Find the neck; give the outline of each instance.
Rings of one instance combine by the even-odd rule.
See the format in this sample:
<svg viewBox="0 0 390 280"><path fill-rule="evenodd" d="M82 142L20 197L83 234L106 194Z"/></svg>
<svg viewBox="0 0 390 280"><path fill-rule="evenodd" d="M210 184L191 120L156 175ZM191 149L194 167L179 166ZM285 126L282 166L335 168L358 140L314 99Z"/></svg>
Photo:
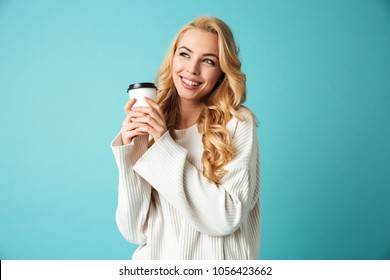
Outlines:
<svg viewBox="0 0 390 280"><path fill-rule="evenodd" d="M177 125L176 126L177 129L184 129L189 127L197 123L201 112L203 107L203 103L199 103L193 102L186 100L180 100L180 113Z"/></svg>

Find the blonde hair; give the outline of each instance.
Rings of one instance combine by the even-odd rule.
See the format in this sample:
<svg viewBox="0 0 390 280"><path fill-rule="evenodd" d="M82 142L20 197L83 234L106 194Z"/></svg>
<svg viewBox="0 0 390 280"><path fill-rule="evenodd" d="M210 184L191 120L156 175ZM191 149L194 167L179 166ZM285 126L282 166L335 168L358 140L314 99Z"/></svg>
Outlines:
<svg viewBox="0 0 390 280"><path fill-rule="evenodd" d="M198 18L183 27L176 36L157 74L155 83L156 82L158 89L158 94L157 101L163 110L166 123L168 129L172 135L179 116L180 111L177 92L173 80L173 73L172 68L173 58L179 41L183 35L187 30L194 29L213 33L218 36L219 61L223 75L212 92L205 97L204 106L198 120L198 129L202 136L202 140L204 148L202 159L203 168L202 172L205 177L218 184L226 173L223 167L234 158L234 150L232 138L226 128L226 124L230 121L233 116L242 121L239 111L243 108L242 104L246 98L246 90L245 75L241 70L241 62L238 56L239 49L235 42L232 32L228 26L221 20L213 17L203 16Z"/></svg>

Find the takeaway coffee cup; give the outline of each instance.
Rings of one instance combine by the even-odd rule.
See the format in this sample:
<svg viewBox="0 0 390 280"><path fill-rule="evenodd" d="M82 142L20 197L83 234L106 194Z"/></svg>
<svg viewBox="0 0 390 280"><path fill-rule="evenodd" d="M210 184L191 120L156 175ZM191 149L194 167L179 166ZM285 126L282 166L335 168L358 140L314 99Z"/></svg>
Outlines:
<svg viewBox="0 0 390 280"><path fill-rule="evenodd" d="M156 93L157 95L156 86L152 83L135 83L129 85L128 90L129 98L135 98L136 100L135 105L134 103L133 107L144 106L149 106L149 104L145 101L144 97L146 97L150 98L154 100L156 99Z"/></svg>

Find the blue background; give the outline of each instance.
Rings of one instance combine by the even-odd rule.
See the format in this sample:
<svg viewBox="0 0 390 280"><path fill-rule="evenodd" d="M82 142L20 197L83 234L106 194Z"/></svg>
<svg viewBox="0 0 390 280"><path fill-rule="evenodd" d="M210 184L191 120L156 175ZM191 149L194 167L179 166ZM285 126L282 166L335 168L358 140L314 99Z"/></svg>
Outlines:
<svg viewBox="0 0 390 280"><path fill-rule="evenodd" d="M119 130L124 116L123 107L127 99L126 90L129 83L153 80L172 39L181 26L198 16L206 14L220 17L230 25L240 46L243 69L247 76L248 98L246 103L260 119L259 133L262 157L262 226L261 259L390 259L390 21L390 2L383 0L339 0L187 1L70 0L66 1L40 0L32 1L0 0L0 187L0 259L129 259L136 246L128 243L122 238L115 224L118 173L109 145Z"/></svg>

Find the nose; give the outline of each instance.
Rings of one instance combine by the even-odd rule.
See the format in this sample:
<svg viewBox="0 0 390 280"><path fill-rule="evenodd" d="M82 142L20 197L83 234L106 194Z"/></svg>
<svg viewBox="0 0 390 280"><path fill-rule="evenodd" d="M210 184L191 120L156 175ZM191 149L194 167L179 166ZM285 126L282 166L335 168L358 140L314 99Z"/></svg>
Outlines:
<svg viewBox="0 0 390 280"><path fill-rule="evenodd" d="M190 71L192 70L187 69L187 72L190 74L194 75L198 75L198 73L196 72Z"/></svg>
<svg viewBox="0 0 390 280"><path fill-rule="evenodd" d="M190 74L194 75L198 75L200 74L200 70L199 67L198 62L194 61L193 62L189 62L187 66L187 72Z"/></svg>

